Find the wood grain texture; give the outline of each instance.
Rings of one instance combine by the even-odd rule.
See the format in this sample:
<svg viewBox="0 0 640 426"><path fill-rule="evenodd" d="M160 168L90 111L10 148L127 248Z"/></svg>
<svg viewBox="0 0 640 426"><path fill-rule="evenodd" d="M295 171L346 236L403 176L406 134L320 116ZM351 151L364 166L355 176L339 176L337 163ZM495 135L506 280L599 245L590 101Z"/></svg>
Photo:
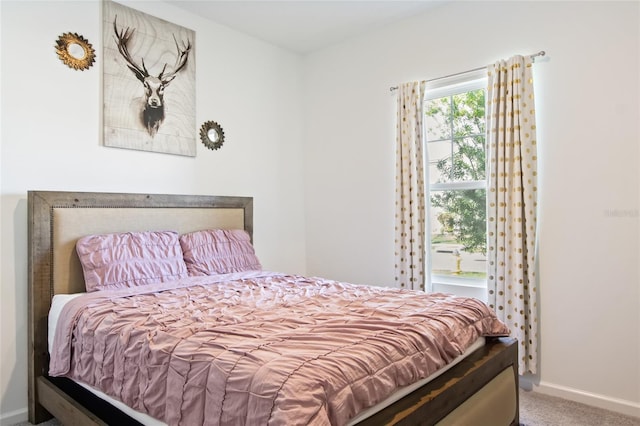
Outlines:
<svg viewBox="0 0 640 426"><path fill-rule="evenodd" d="M497 375L507 368L511 368L515 377L515 391L517 400L517 373L515 367L517 363L517 343L515 339L501 338L489 341L453 368L395 404L379 412L359 424L363 426L388 425L434 425L461 404L487 384ZM518 424L518 414L516 405L516 414L512 424Z"/></svg>
<svg viewBox="0 0 640 426"><path fill-rule="evenodd" d="M189 156L196 156L197 131L196 126L196 64L195 31L189 29L111 1L103 1L103 142L105 146ZM142 116L147 96L144 85L131 70L118 49L114 29L114 20L119 31L132 30L129 44L129 51L133 60L140 68L144 60L144 67L153 78L173 72L178 56L177 44L182 47L188 42L191 46L186 65L165 88L163 101L165 117L155 135L151 135L143 124Z"/></svg>
<svg viewBox="0 0 640 426"><path fill-rule="evenodd" d="M109 423L105 422L85 407L78 403L59 387L55 385L44 377L39 377L37 382L38 388L38 393L45 408L63 424L66 426L75 425L86 425L105 426Z"/></svg>

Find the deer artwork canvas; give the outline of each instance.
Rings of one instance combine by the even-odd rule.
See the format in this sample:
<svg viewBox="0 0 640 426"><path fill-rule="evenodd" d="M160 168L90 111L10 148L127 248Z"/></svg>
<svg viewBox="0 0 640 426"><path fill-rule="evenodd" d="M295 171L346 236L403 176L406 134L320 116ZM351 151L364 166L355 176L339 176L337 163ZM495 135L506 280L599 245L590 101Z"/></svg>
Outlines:
<svg viewBox="0 0 640 426"><path fill-rule="evenodd" d="M195 91L195 32L115 2L104 0L103 5L103 142L105 146L190 156L196 156Z"/></svg>

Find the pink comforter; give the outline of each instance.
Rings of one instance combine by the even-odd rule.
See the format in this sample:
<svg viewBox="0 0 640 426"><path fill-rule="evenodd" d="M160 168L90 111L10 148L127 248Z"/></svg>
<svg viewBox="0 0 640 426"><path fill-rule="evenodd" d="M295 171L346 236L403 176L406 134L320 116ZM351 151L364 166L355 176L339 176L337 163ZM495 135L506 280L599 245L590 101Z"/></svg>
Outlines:
<svg viewBox="0 0 640 426"><path fill-rule="evenodd" d="M96 388L136 409L171 425L342 425L363 409L379 402L399 387L428 376L460 354L480 336L504 336L510 332L482 302L473 299L395 289L356 285L321 279L260 272L251 272L212 277L197 277L139 288L91 293L73 300L65 306L56 332L49 373L54 376L67 376Z"/></svg>

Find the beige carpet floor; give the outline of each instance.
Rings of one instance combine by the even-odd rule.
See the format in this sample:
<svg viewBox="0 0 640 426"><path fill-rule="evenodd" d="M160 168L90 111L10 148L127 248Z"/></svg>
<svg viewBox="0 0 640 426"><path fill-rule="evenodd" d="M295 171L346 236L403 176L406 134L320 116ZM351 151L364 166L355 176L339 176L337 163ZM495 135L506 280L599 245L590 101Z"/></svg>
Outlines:
<svg viewBox="0 0 640 426"><path fill-rule="evenodd" d="M629 416L579 403L534 392L520 390L520 421L522 426L640 426L640 418Z"/></svg>
<svg viewBox="0 0 640 426"><path fill-rule="evenodd" d="M520 421L522 426L640 426L640 418L628 416L567 400L549 396L535 392L520 390ZM61 424L54 419L40 424L39 426L58 426ZM25 422L15 426L32 426ZM464 426L497 426L495 425L460 425Z"/></svg>

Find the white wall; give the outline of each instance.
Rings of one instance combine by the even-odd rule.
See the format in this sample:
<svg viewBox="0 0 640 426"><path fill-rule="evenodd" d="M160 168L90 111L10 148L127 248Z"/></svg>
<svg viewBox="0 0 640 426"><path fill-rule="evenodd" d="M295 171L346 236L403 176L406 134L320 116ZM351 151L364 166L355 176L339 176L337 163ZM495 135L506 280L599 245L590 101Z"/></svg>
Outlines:
<svg viewBox="0 0 640 426"><path fill-rule="evenodd" d="M640 305L638 200L639 194L639 4L635 2L451 2L432 11L308 56L305 62L307 124L305 128L306 160L307 273L358 282L392 286L394 278L393 251L395 139L395 97L388 88L404 81L428 79L475 68L515 54L530 54L544 49L548 55L535 65L540 177L539 257L541 338L540 376L531 378L538 390L640 416ZM499 28L490 23L498 19L505 23Z"/></svg>
<svg viewBox="0 0 640 426"><path fill-rule="evenodd" d="M0 425L26 419L27 393L27 217L26 192L31 189L227 195L254 196L255 243L258 256L266 269L305 273L305 248L301 156L301 64L298 56L160 2L150 1L125 4L196 31L197 125L211 119L222 125L227 140L219 151L208 150L198 141L196 158L104 147L100 146L101 36L99 1L62 1L29 2L1 0L0 4L1 18L1 200L1 300ZM63 32L76 32L88 39L96 50L98 62L87 71L76 71L64 66L55 53L55 41Z"/></svg>

